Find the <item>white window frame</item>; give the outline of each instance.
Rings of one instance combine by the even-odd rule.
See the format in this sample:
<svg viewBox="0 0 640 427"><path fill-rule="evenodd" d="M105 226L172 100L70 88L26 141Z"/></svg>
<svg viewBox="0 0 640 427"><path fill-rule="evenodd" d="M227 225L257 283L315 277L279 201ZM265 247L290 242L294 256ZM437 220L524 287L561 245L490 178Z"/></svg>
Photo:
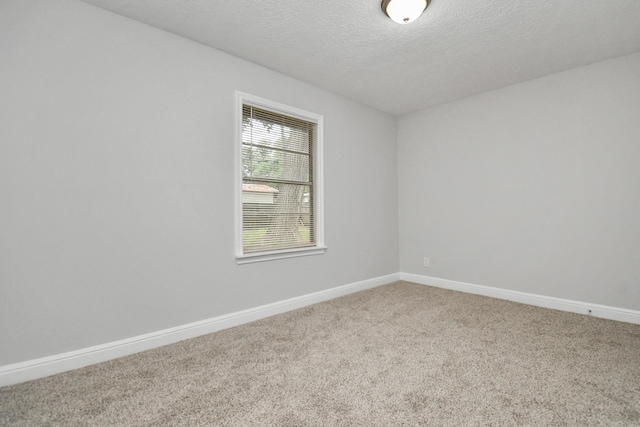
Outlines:
<svg viewBox="0 0 640 427"><path fill-rule="evenodd" d="M324 186L323 174L324 170L323 153L323 116L263 98L242 92L236 90L235 158L236 156L235 173L235 248L237 264L242 264L296 257L323 254L327 248L324 241ZM248 105L316 123L316 136L313 159L314 204L315 234L316 241L314 246L298 248L246 253L243 252L243 221L242 188L243 179L242 174L242 127L243 105Z"/></svg>

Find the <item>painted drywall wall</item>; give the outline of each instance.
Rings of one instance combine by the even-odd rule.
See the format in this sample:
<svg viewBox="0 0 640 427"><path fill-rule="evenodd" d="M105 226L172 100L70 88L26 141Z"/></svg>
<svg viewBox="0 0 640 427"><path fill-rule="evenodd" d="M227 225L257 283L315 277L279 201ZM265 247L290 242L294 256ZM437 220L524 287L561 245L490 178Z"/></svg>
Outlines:
<svg viewBox="0 0 640 427"><path fill-rule="evenodd" d="M398 120L400 251L401 270L405 272L543 295L637 310L640 304L640 53L553 75L405 116ZM430 257L430 268L423 268L423 257Z"/></svg>
<svg viewBox="0 0 640 427"><path fill-rule="evenodd" d="M0 366L115 341L379 276L398 272L396 123L395 118L282 75L196 43L76 1L7 0L0 5ZM234 94L235 89L323 115L325 126L325 239L329 250L322 255L237 266L234 256Z"/></svg>

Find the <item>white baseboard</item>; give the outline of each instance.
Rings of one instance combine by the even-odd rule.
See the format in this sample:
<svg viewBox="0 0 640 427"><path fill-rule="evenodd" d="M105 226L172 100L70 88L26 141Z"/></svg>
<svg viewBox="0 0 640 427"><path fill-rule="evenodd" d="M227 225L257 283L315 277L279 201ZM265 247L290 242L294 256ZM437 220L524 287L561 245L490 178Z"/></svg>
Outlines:
<svg viewBox="0 0 640 427"><path fill-rule="evenodd" d="M636 324L640 324L640 311L619 308L539 295L407 273L395 273L281 301L168 329L87 348L13 364L0 366L0 387L36 379L106 361L218 331L349 294L383 285L399 280L522 303L531 305L587 315Z"/></svg>
<svg viewBox="0 0 640 427"><path fill-rule="evenodd" d="M387 275L301 296L225 315L155 332L100 345L64 353L3 366L0 366L0 387L36 379L106 361L218 331L335 298L356 292L390 283L399 280L400 273Z"/></svg>
<svg viewBox="0 0 640 427"><path fill-rule="evenodd" d="M613 320L636 324L640 324L640 311L613 307L558 298L515 291L480 285L473 284L407 273L399 273L401 280L446 289L485 296L522 303L547 308L588 315Z"/></svg>

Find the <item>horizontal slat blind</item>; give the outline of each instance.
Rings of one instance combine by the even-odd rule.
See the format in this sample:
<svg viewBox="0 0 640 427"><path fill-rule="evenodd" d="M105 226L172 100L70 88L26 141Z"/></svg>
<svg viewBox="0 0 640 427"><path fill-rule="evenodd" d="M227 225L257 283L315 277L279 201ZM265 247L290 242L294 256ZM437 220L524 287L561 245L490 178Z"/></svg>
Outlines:
<svg viewBox="0 0 640 427"><path fill-rule="evenodd" d="M243 213L243 252L246 253L314 246L315 241L313 166L313 154L316 123L249 105L243 105L242 136L242 168L243 180L242 191Z"/></svg>

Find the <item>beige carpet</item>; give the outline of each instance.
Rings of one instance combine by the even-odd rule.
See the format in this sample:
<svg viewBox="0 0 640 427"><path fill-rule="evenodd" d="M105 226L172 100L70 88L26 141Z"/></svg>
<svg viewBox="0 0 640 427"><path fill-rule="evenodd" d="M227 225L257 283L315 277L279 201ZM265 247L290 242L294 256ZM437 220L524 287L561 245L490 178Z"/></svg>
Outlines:
<svg viewBox="0 0 640 427"><path fill-rule="evenodd" d="M537 426L640 426L640 326L562 312L407 283L395 283L158 349L47 378L0 389L0 425L67 426L112 425L127 426L167 425L204 426L441 426Z"/></svg>

